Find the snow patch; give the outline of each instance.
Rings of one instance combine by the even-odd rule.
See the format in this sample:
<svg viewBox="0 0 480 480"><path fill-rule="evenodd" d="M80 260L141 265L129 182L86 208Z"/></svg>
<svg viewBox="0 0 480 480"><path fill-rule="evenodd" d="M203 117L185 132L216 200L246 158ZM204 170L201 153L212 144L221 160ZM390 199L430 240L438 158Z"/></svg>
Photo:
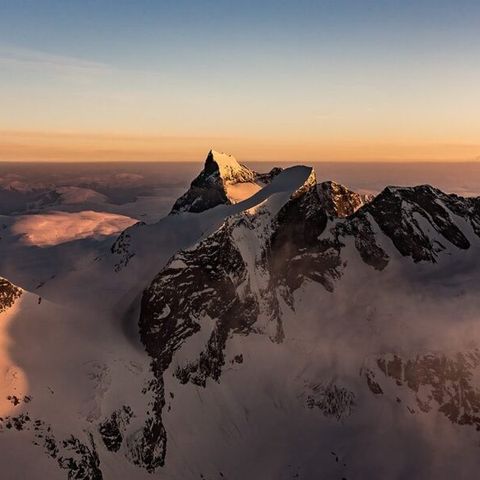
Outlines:
<svg viewBox="0 0 480 480"><path fill-rule="evenodd" d="M225 188L227 196L232 203L237 203L242 201L252 196L258 192L262 188L255 183L251 182L245 182L247 183L228 184Z"/></svg>
<svg viewBox="0 0 480 480"><path fill-rule="evenodd" d="M157 313L154 315L156 320L164 319L165 318L170 314L171 310L169 306L167 304L158 315Z"/></svg>

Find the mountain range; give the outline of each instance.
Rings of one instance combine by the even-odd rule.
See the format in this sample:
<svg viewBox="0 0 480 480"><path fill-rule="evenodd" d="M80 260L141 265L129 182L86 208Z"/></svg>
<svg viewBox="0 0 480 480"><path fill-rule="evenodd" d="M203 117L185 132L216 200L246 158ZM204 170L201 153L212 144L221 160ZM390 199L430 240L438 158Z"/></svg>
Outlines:
<svg viewBox="0 0 480 480"><path fill-rule="evenodd" d="M172 207L171 213L155 223L140 222L125 229L114 241L101 241L95 253L79 258L80 247L73 250L74 268L63 268L38 288L34 264L19 288L14 278L0 279L0 316L5 353L0 361L5 377L0 406L1 461L13 458L10 478L129 479L383 479L476 478L480 437L480 352L478 344L480 223L480 198L447 194L431 186L388 186L376 195L361 195L336 182L319 180L321 173L302 165L260 173L238 163L233 156L210 151L201 172Z"/></svg>

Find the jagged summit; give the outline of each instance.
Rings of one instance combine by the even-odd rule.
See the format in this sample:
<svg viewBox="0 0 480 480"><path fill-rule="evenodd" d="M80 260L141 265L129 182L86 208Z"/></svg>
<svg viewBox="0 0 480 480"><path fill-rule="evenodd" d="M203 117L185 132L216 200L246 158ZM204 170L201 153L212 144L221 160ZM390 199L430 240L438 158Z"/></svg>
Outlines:
<svg viewBox="0 0 480 480"><path fill-rule="evenodd" d="M259 173L238 162L232 155L221 153L212 149L208 152L203 169L200 173L191 183L189 190L176 201L172 209L171 214L186 212L198 213L209 209L221 204L225 205L238 203L252 196L271 181L275 177L282 172L282 168L275 167L269 173ZM331 181L327 181L317 185L318 194L327 212L332 216L341 218L351 215L362 206L372 200L373 196L359 194L338 183ZM317 181L315 174L312 168L312 175L307 184L315 185Z"/></svg>
<svg viewBox="0 0 480 480"><path fill-rule="evenodd" d="M204 168L201 172L192 182L189 190L176 201L172 209L171 214L186 212L198 213L221 204L235 204L253 195L265 185L270 182L272 178L283 170L276 167L266 174L260 174L239 163L232 155L218 152L212 149L208 154L205 161Z"/></svg>
<svg viewBox="0 0 480 480"><path fill-rule="evenodd" d="M368 213L386 236L390 237L397 250L403 255L412 257L415 262L425 261L436 262L441 252L449 252L449 245L465 250L470 249L469 232L470 227L475 235L480 236L480 198L466 198L451 194L447 194L429 185L420 185L412 187L387 187L375 197L376 198L358 212L358 219L365 220Z"/></svg>
<svg viewBox="0 0 480 480"><path fill-rule="evenodd" d="M343 218L351 215L361 207L373 200L374 196L370 195L360 194L351 190L345 186L334 181L325 181L318 184L317 187L320 198L324 205L327 211L331 216Z"/></svg>
<svg viewBox="0 0 480 480"><path fill-rule="evenodd" d="M225 182L230 182L234 183L255 181L256 173L240 163L231 155L218 152L212 149L208 154L205 163L204 171L203 172L206 178L215 181L217 176Z"/></svg>

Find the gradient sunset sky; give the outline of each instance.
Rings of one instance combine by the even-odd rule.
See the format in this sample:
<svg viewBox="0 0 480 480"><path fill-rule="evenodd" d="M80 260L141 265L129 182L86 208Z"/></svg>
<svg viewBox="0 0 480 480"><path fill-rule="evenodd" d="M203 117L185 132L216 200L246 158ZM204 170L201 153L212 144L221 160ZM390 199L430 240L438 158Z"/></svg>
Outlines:
<svg viewBox="0 0 480 480"><path fill-rule="evenodd" d="M0 0L0 160L200 160L210 147L232 153L241 160L315 161L320 160L480 160L480 1L400 0L314 0L135 0Z"/></svg>

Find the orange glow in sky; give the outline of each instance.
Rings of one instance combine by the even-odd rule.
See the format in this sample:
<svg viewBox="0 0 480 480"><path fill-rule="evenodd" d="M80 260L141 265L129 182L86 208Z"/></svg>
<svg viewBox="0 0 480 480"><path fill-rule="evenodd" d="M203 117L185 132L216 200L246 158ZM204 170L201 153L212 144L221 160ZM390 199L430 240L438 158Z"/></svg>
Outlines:
<svg viewBox="0 0 480 480"><path fill-rule="evenodd" d="M310 1L214 2L215 9L190 0L183 2L131 2L99 5L92 11L82 2L29 2L11 2L0 14L0 161L199 161L210 148L231 152L244 161L477 161L480 157L480 48L478 40L480 5L476 2L446 2Z"/></svg>
<svg viewBox="0 0 480 480"><path fill-rule="evenodd" d="M274 161L297 162L336 161L478 161L480 157L480 144L464 142L450 143L439 141L420 142L416 139L400 142L395 139L389 141L347 140L340 139L328 141L320 139L255 137L251 138L219 137L207 136L203 137L157 136L153 135L57 133L9 131L0 133L0 161L57 161L61 162L92 161L200 161L210 148L232 153L242 161Z"/></svg>

